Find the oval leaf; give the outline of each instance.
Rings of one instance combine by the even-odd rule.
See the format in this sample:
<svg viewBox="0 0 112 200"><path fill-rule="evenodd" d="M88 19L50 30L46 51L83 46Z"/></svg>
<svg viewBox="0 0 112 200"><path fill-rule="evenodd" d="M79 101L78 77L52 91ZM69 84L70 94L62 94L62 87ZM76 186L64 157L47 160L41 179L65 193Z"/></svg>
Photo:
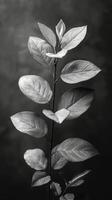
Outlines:
<svg viewBox="0 0 112 200"><path fill-rule="evenodd" d="M72 187L77 187L81 185L85 182L83 179L81 179L75 182L75 183L70 186Z"/></svg>
<svg viewBox="0 0 112 200"><path fill-rule="evenodd" d="M95 76L101 71L97 66L92 63L88 61L82 60L76 60L74 61L73 61L67 64L64 68L61 73L61 79L65 82L71 84L78 83L82 81L86 81L86 80L90 79Z"/></svg>
<svg viewBox="0 0 112 200"><path fill-rule="evenodd" d="M56 26L56 32L59 39L60 42L62 38L62 37L65 32L66 28L65 24L62 19L61 19Z"/></svg>
<svg viewBox="0 0 112 200"><path fill-rule="evenodd" d="M65 195L60 197L60 200L74 200L75 197L73 193L69 193L65 194Z"/></svg>
<svg viewBox="0 0 112 200"><path fill-rule="evenodd" d="M36 171L33 176L32 179L32 186L35 187L43 185L48 183L48 181L49 183L51 179L50 176L47 175L46 172L38 171Z"/></svg>
<svg viewBox="0 0 112 200"><path fill-rule="evenodd" d="M58 111L54 113L50 110L48 110L44 109L42 112L45 116L54 121L60 124L66 119L69 114L69 111L67 109L63 109L59 110Z"/></svg>
<svg viewBox="0 0 112 200"><path fill-rule="evenodd" d="M59 151L57 151L58 147L58 145L52 149L51 161L51 165L53 169L57 170L62 168L66 165L68 161L61 155Z"/></svg>
<svg viewBox="0 0 112 200"><path fill-rule="evenodd" d="M65 166L68 161L62 156L58 150L59 145L57 145L52 149L51 156L51 166L55 169L60 169Z"/></svg>
<svg viewBox="0 0 112 200"><path fill-rule="evenodd" d="M52 47L44 40L37 37L30 37L28 41L28 48L31 54L36 61L45 67L50 66L52 66L54 63L54 59L52 59L47 56L46 57L46 53L51 52L49 53L53 53L54 52Z"/></svg>
<svg viewBox="0 0 112 200"><path fill-rule="evenodd" d="M53 31L47 26L41 23L38 23L39 28L42 34L49 43L50 44L55 48L56 44L56 37Z"/></svg>
<svg viewBox="0 0 112 200"><path fill-rule="evenodd" d="M94 148L92 144L91 144L85 140L78 138L71 138L67 139L61 143L58 147L58 151L60 152L63 157L69 161L73 162L77 162L84 161L92 157L97 155L98 153L98 151Z"/></svg>
<svg viewBox="0 0 112 200"><path fill-rule="evenodd" d="M80 185L84 183L84 180L81 178L84 178L87 174L91 172L91 170L87 170L83 172L74 177L73 179L69 181L69 187L79 186Z"/></svg>
<svg viewBox="0 0 112 200"><path fill-rule="evenodd" d="M47 160L43 151L44 150L38 149L29 149L31 150L27 150L24 155L24 158L27 164L32 168L36 170L42 170L46 169L47 165Z"/></svg>
<svg viewBox="0 0 112 200"><path fill-rule="evenodd" d="M50 185L50 189L52 189L55 195L55 196L59 196L61 193L62 192L60 184L56 183L57 182L52 182Z"/></svg>
<svg viewBox="0 0 112 200"><path fill-rule="evenodd" d="M67 51L74 48L78 45L80 44L80 43L84 38L86 34L87 30L87 26L84 26L80 27L76 27L71 29L66 33L65 34L62 39L61 42L61 48L67 50Z"/></svg>
<svg viewBox="0 0 112 200"><path fill-rule="evenodd" d="M46 135L48 130L47 126L44 120L36 116L35 115L33 112L25 111L24 112L20 112L15 114L12 116L11 115L11 120L16 129L20 131L21 132L25 133L34 137L38 138L42 137Z"/></svg>
<svg viewBox="0 0 112 200"><path fill-rule="evenodd" d="M74 200L74 196L75 197L73 193L68 193L64 195L64 198L67 200Z"/></svg>
<svg viewBox="0 0 112 200"><path fill-rule="evenodd" d="M20 89L23 93L24 94L29 98L35 102L37 103L44 104L49 102L52 96L52 92L48 82L41 77L40 76L32 75L24 75L26 76L22 76L19 80L19 87Z"/></svg>
<svg viewBox="0 0 112 200"><path fill-rule="evenodd" d="M62 109L64 108L68 110L69 111L69 115L68 115L67 119L73 119L78 117L86 111L87 111L87 110L90 106L93 99L94 94L92 89L80 88L74 88L66 92L62 95L61 100L59 104L58 109Z"/></svg>

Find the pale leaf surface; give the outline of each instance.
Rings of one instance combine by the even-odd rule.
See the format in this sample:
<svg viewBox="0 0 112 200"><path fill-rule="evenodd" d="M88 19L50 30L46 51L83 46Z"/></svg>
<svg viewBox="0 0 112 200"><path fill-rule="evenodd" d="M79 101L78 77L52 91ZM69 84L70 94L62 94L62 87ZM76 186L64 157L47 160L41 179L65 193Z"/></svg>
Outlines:
<svg viewBox="0 0 112 200"><path fill-rule="evenodd" d="M66 119L69 114L69 111L67 109L63 109L59 110L58 111L54 113L50 110L48 110L44 109L42 112L45 116L52 120L53 120L58 123L60 124Z"/></svg>
<svg viewBox="0 0 112 200"><path fill-rule="evenodd" d="M61 155L59 151L54 151L56 152L52 153L51 160L51 165L53 169L57 170L62 168L66 165L68 161ZM53 152L53 151L52 150L52 152Z"/></svg>
<svg viewBox="0 0 112 200"><path fill-rule="evenodd" d="M60 42L62 38L64 33L65 33L66 28L65 24L62 19L61 19L56 26L56 32Z"/></svg>
<svg viewBox="0 0 112 200"><path fill-rule="evenodd" d="M32 100L37 103L44 104L48 103L50 100L52 96L52 92L48 82L46 80L39 76L33 75L24 75L26 76L22 76L19 80L19 87L20 89L23 93L25 95Z"/></svg>
<svg viewBox="0 0 112 200"><path fill-rule="evenodd" d="M75 182L71 185L69 186L73 187L77 187L82 185L85 181L82 179L79 180Z"/></svg>
<svg viewBox="0 0 112 200"><path fill-rule="evenodd" d="M67 53L67 50L65 49L63 49L61 50L55 54L53 53L46 53L46 56L53 58L60 58L64 57Z"/></svg>
<svg viewBox="0 0 112 200"><path fill-rule="evenodd" d="M80 44L80 43L85 37L87 30L87 26L84 26L80 27L76 27L71 29L67 32L65 33L61 41L61 48L67 50L67 51L74 48L78 45Z"/></svg>
<svg viewBox="0 0 112 200"><path fill-rule="evenodd" d="M69 185L72 186L77 186L77 183L79 185L83 183L84 182L83 178L89 173L91 172L91 170L87 170L79 174L74 177L73 178L73 179L69 181ZM81 181L80 182L80 180L81 180Z"/></svg>
<svg viewBox="0 0 112 200"><path fill-rule="evenodd" d="M34 137L38 138L42 137L46 135L48 130L47 126L44 120L39 117L36 116L35 113L28 111L25 111L17 113L12 116L11 115L11 120L16 129L20 131L21 132L25 133Z"/></svg>
<svg viewBox="0 0 112 200"><path fill-rule="evenodd" d="M50 44L55 48L56 44L56 37L53 31L47 26L41 23L38 23L39 28L42 34L48 42Z"/></svg>
<svg viewBox="0 0 112 200"><path fill-rule="evenodd" d="M65 194L65 195L60 197L60 200L74 200L75 197L73 193L69 193Z"/></svg>
<svg viewBox="0 0 112 200"><path fill-rule="evenodd" d="M46 169L47 165L47 160L43 151L44 150L38 149L29 149L31 150L27 150L24 155L24 158L27 164L32 168L36 170L42 170Z"/></svg>
<svg viewBox="0 0 112 200"><path fill-rule="evenodd" d="M97 150L96 150L94 146L85 140L78 138L71 138L64 140L58 147L58 151L60 152L63 157L69 161L74 162L79 162L84 161L93 157L94 156L98 155L99 154Z"/></svg>
<svg viewBox="0 0 112 200"><path fill-rule="evenodd" d="M60 184L55 182L52 182L50 185L50 187L53 191L55 195L55 196L59 196L61 193L62 192Z"/></svg>
<svg viewBox="0 0 112 200"><path fill-rule="evenodd" d="M35 187L43 185L48 183L48 181L49 183L51 179L49 175L46 174L48 173L41 171L37 171L33 174L32 181L32 186Z"/></svg>
<svg viewBox="0 0 112 200"><path fill-rule="evenodd" d="M64 198L67 200L74 200L74 196L75 197L73 193L68 193L64 195Z"/></svg>
<svg viewBox="0 0 112 200"><path fill-rule="evenodd" d="M54 65L54 59L52 59L47 56L46 57L46 53L53 53L54 51L52 47L44 40L40 38L31 36L30 38L29 36L28 44L28 48L31 54L35 60L43 66L45 67Z"/></svg>
<svg viewBox="0 0 112 200"><path fill-rule="evenodd" d="M98 74L101 70L95 65L92 63L88 61L82 60L76 60L71 62L67 64L66 64L61 73L61 79L65 82L71 84L73 84L88 80L92 78Z"/></svg>
<svg viewBox="0 0 112 200"><path fill-rule="evenodd" d="M68 119L73 119L78 117L82 114L87 111L87 110L90 106L94 96L93 90L92 89L82 88L74 88L70 90L69 90L62 95L61 100L59 104L58 109L62 109L64 108L68 110L70 112L67 118Z"/></svg>

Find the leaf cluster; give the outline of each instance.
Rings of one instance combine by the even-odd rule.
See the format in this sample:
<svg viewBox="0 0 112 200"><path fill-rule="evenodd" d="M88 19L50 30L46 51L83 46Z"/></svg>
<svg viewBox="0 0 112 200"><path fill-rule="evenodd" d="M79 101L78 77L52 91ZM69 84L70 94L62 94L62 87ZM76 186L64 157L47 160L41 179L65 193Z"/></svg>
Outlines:
<svg viewBox="0 0 112 200"><path fill-rule="evenodd" d="M87 30L87 26L77 27L71 29L66 32L66 27L64 22L61 19L56 26L56 34L47 26L41 23L38 23L38 26L44 38L35 37L31 36L28 41L28 48L31 54L35 60L45 68L48 68L54 71L53 78L54 78L53 83L55 88L56 75L57 61L65 56L67 52L79 45L86 35ZM48 118L59 124L66 120L72 120L80 117L83 113L87 111L91 104L94 97L94 90L87 88L79 87L77 88L75 87L63 93L58 104L56 113L54 110L54 104L52 109L43 109L42 113ZM36 170L33 176L32 181L32 186L39 186L50 182L50 187L54 192L55 196L59 196L60 200L74 200L74 194L70 193L65 193L68 187L75 187L80 185L84 183L84 177L91 171L86 171L78 175L68 182L63 192L60 184L53 181L51 175L47 172L48 162L45 154L43 150L38 148L36 149L30 149L25 152L24 157L27 164L32 168ZM90 158L98 154L98 152L93 145L86 141L80 138L69 138L54 147L51 152L51 169L56 170L62 169L68 162L81 162ZM21 77L20 78L18 84L21 91L24 95L36 103L41 104L46 104L52 100L55 105L55 90L52 89L48 81L41 77L37 75L26 75ZM59 77L66 83L70 84L74 84L82 82L90 79L97 75L101 70L94 64L88 61L84 60L73 60L65 65L62 70ZM24 133L36 138L40 138L45 136L48 132L48 128L46 122L40 116L36 116L34 112L26 111L22 111L11 116L12 122L17 130Z"/></svg>

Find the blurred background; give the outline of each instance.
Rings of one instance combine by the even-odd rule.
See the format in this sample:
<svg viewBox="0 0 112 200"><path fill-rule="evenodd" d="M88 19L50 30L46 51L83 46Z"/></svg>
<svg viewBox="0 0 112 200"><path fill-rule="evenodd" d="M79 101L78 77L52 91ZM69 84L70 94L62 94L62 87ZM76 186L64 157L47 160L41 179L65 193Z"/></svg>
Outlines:
<svg viewBox="0 0 112 200"><path fill-rule="evenodd" d="M31 189L31 178L34 171L24 163L23 155L26 150L27 149L39 147L46 151L47 146L45 137L38 140L21 133L14 128L10 120L10 116L18 112L27 110L41 113L41 107L28 99L20 92L18 85L18 80L22 75L33 74L39 74L48 80L48 71L40 66L32 57L28 51L27 44L28 39L31 35L36 36L40 35L37 25L38 21L47 25L55 31L55 26L62 17L68 29L75 26L88 25L88 32L86 37L82 43L76 48L68 53L66 57L59 62L59 69L61 69L66 63L75 59L83 59L91 61L102 69L102 72L96 77L90 80L85 83L81 83L80 86L86 86L95 89L95 100L89 110L76 120L65 122L60 126L55 125L54 141L54 145L69 137L80 137L92 142L102 155L98 158L93 160L89 163L85 162L79 166L74 165L74 170L83 170L83 168L88 168L88 164L93 170L93 174L87 182L85 187L77 190L77 199L95 200L102 199L108 199L111 194L112 166L111 162L112 156L112 135L111 131L112 119L112 0L25 0L0 0L0 200L19 199L33 199L37 198L38 200L49 199L49 187L47 186ZM58 89L56 97L57 103L60 97L60 96L69 86L60 81L57 85ZM50 120L46 120L49 127L49 133L51 127ZM66 175L69 176L70 170L66 169L65 170Z"/></svg>

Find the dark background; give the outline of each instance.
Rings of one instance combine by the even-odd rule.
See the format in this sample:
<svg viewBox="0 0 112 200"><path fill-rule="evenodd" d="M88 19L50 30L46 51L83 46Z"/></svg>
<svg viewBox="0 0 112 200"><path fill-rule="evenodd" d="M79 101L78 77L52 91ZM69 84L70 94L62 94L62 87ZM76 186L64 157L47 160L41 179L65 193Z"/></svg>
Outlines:
<svg viewBox="0 0 112 200"><path fill-rule="evenodd" d="M26 74L38 74L47 77L48 73L46 69L43 70L35 60L31 56L28 51L27 46L28 37L31 35L36 35L40 34L36 23L39 21L51 27L53 29L61 17L63 19L68 29L75 26L88 25L88 32L84 41L75 49L69 52L67 56L58 64L60 68L69 61L76 59L83 59L88 60L94 63L102 69L102 71L98 76L93 79L81 84L95 89L95 100L90 109L86 113L76 120L65 122L60 126L55 125L54 145L69 137L81 137L93 143L102 155L98 158L94 159L90 162L85 162L78 167L78 165L72 166L71 170L74 166L74 170L79 171L89 167L93 168L93 173L83 188L77 190L77 199L95 200L111 198L112 170L111 160L112 158L112 138L111 134L112 116L112 0L51 0L0 0L0 200L19 199L37 199L41 200L45 199L49 199L48 185L41 188L31 189L30 184L32 175L34 171L24 163L23 155L26 149L40 147L46 151L47 146L45 140L45 138L37 140L19 132L14 128L9 117L17 112L28 110L35 111L40 113L41 109L40 107L28 99L19 91L18 84L19 77ZM62 92L63 93L70 86L59 81L57 95L57 102ZM65 168L65 174L69 177L70 170ZM50 121L47 120L49 127L50 132Z"/></svg>

